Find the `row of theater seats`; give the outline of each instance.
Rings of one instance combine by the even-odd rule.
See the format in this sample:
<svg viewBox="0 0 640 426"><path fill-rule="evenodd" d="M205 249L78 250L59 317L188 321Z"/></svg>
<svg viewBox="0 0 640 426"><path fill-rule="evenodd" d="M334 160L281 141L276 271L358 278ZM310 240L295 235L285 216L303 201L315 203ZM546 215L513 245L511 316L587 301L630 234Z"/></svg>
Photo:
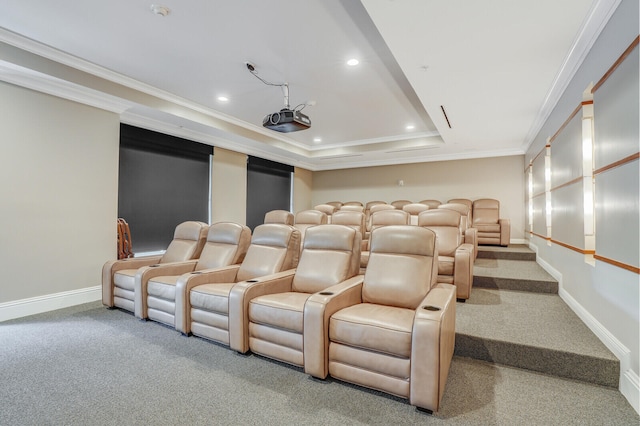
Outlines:
<svg viewBox="0 0 640 426"><path fill-rule="evenodd" d="M376 210L376 206L372 207L373 212L370 216L367 227L364 212L346 209L335 212L331 217L331 223L353 227L361 235L360 260L360 274L364 274L368 265L370 250L369 240L371 231L381 227L393 225L415 225L428 228L435 232L437 236L438 261L437 265L438 281L455 285L458 300L464 301L470 297L473 280L473 264L477 254L477 229L468 227L465 207L458 204L448 204L441 208L431 210L425 209L415 216L406 211L393 208ZM265 216L264 222L292 225L301 231L302 239L308 227L329 223L329 215L316 209L298 212L295 216L290 212L282 210L269 211Z"/></svg>
<svg viewBox="0 0 640 426"><path fill-rule="evenodd" d="M423 200L417 203L406 200L398 200L388 203L381 201L370 201L364 206L362 202L356 201L343 202L333 201L315 206L314 209L322 211L327 215L331 224L332 215L339 211L359 211L365 214L366 226L371 227L370 218L372 213L384 209L394 209L408 211L412 217L413 224L417 224L417 215L424 210L442 208L454 209L463 214L468 222L467 226L477 229L478 244L508 246L510 239L510 219L500 218L500 201L493 199L480 199L473 201L467 199L458 198L449 200L444 204L437 200Z"/></svg>
<svg viewBox="0 0 640 426"><path fill-rule="evenodd" d="M192 334L222 343L241 353L252 352L301 367L311 376L322 379L328 376L406 398L411 404L426 410L437 411L442 398L454 349L456 294L454 285L438 282L436 233L426 228L407 225L376 228L370 233L368 266L364 275L358 275L362 234L352 227L330 224L307 227L301 249L302 233L292 225L269 223L257 226L252 234L247 226L226 222L209 225L198 222L185 222L176 228L174 238L163 256L108 261L103 268L103 304L133 311L136 317L164 323L187 335Z"/></svg>

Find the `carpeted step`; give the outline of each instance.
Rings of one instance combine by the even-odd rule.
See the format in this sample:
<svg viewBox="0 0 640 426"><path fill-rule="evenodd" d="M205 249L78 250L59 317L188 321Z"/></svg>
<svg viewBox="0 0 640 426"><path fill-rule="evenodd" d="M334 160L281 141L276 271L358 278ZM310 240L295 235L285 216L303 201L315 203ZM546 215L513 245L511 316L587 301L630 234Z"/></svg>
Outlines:
<svg viewBox="0 0 640 426"><path fill-rule="evenodd" d="M512 244L507 247L493 246L478 246L478 258L485 259L500 259L511 260L536 261L536 253L525 245Z"/></svg>
<svg viewBox="0 0 640 426"><path fill-rule="evenodd" d="M497 259L479 258L475 260L474 269L474 274L473 287L493 289L556 294L558 293L558 282L535 262L531 261Z"/></svg>
<svg viewBox="0 0 640 426"><path fill-rule="evenodd" d="M455 355L534 371L550 375L616 388L619 382L620 366L618 360L557 295L533 293L504 291L475 288L466 303L457 305Z"/></svg>

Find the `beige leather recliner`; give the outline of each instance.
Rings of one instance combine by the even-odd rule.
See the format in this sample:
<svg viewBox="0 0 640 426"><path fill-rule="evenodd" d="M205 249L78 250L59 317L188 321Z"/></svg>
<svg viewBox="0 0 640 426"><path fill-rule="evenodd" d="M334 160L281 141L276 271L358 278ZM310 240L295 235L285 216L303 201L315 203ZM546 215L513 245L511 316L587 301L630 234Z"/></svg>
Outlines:
<svg viewBox="0 0 640 426"><path fill-rule="evenodd" d="M431 199L426 199L428 200L423 200L418 203L428 205L430 209L434 209L439 207L438 206L442 204L439 200Z"/></svg>
<svg viewBox="0 0 640 426"><path fill-rule="evenodd" d="M333 205L332 206L336 207L336 209L340 209L342 207L343 203L339 201L330 201L323 204Z"/></svg>
<svg viewBox="0 0 640 426"><path fill-rule="evenodd" d="M248 345L252 352L304 368L305 372L316 377L325 378L328 372L328 324L330 315L340 306L329 302L330 296L342 294L362 280L356 276L359 266L359 251L361 236L354 228L334 224L318 226L308 229L300 261L296 270L288 273L259 279L257 283L243 283L232 290L234 303L245 306L248 301L249 335ZM307 302L314 294L320 297L313 303Z"/></svg>
<svg viewBox="0 0 640 426"><path fill-rule="evenodd" d="M478 244L508 246L510 241L510 219L500 219L500 204L498 200L492 199L478 199L473 202L473 227L477 229L478 235Z"/></svg>
<svg viewBox="0 0 640 426"><path fill-rule="evenodd" d="M365 218L366 222L366 230L365 239L368 239L370 231L371 231L371 219L373 214L378 211L387 210L393 210L397 209L393 206L389 204L384 203L382 204L376 204L371 206L369 210L369 215Z"/></svg>
<svg viewBox="0 0 640 426"><path fill-rule="evenodd" d="M284 210L273 210L266 213L264 220L264 224L269 224L273 223L278 224L294 225L294 216L291 212Z"/></svg>
<svg viewBox="0 0 640 426"><path fill-rule="evenodd" d="M316 210L306 210L298 212L295 216L294 227L300 231L301 235L301 242L300 247L302 250L302 244L306 231L309 227L328 223L328 219L326 214L320 211Z"/></svg>
<svg viewBox="0 0 640 426"><path fill-rule="evenodd" d="M362 202L358 201L347 201L342 204L341 208L345 206L355 206L364 207Z"/></svg>
<svg viewBox="0 0 640 426"><path fill-rule="evenodd" d="M435 209L422 212L419 216L418 226L427 228L435 232L437 236L438 260L438 282L456 285L456 298L461 301L469 299L473 281L473 264L474 260L473 245L464 243L460 226L461 214L453 210L443 209Z"/></svg>
<svg viewBox="0 0 640 426"><path fill-rule="evenodd" d="M177 282L184 273L197 274L223 267L240 263L244 259L251 240L251 230L246 226L229 222L220 222L210 225L205 245L199 258L194 260L163 265L148 271L144 278L147 281L136 281L136 298L140 297L136 304L136 317L143 319L148 318L175 327L175 307Z"/></svg>
<svg viewBox="0 0 640 426"><path fill-rule="evenodd" d="M320 204L315 206L314 205L314 210L320 211L326 214L327 216L327 222L329 225L332 221L332 215L339 209L334 206L327 204Z"/></svg>
<svg viewBox="0 0 640 426"><path fill-rule="evenodd" d="M470 210L467 205L455 203L446 203L438 206L439 209L445 209L457 211L461 214L461 230L464 238L464 242L472 245L474 249L474 260L478 257L478 250L477 229L471 227L470 214Z"/></svg>
<svg viewBox="0 0 640 426"><path fill-rule="evenodd" d="M346 204L344 204L340 209L339 211L349 211L360 212L364 213L364 207L360 205Z"/></svg>
<svg viewBox="0 0 640 426"><path fill-rule="evenodd" d="M380 227L392 225L410 225L411 221L410 214L402 209L397 209L391 209L376 211L372 215L371 233L375 229ZM363 250L361 254L361 266L360 273L363 274L367 266L369 257L369 243L370 233L366 242L367 244L363 246Z"/></svg>
<svg viewBox="0 0 640 426"><path fill-rule="evenodd" d="M371 258L358 295L351 290L346 306L332 314L329 323L329 374L334 378L409 399L410 404L427 410L438 411L444 392L455 344L455 289L454 285L437 283L437 260L436 236L433 231L415 226L387 226L373 230L371 240ZM307 303L313 303L322 296L314 295Z"/></svg>
<svg viewBox="0 0 640 426"><path fill-rule="evenodd" d="M355 229L361 236L361 240L364 244L365 240L364 239L366 232L364 213L355 211L340 210L334 214L332 222L334 224L343 225L351 227ZM366 249L366 246L363 246L361 242L361 250Z"/></svg>
<svg viewBox="0 0 640 426"><path fill-rule="evenodd" d="M469 221L470 225L468 226L473 226L473 203L471 200L462 198L455 198L447 201L447 203L462 204L468 207L469 211Z"/></svg>
<svg viewBox="0 0 640 426"><path fill-rule="evenodd" d="M194 221L187 221L178 225L174 232L174 237L163 255L140 257L109 261L104 264L102 271L102 303L108 307L118 307L135 313L135 283L137 274L142 276L156 265L161 265L198 258L205 243L207 232L209 227L206 223Z"/></svg>
<svg viewBox="0 0 640 426"><path fill-rule="evenodd" d="M413 203L412 201L408 200L396 200L389 203L397 209L402 209L404 205L410 204Z"/></svg>
<svg viewBox="0 0 640 426"><path fill-rule="evenodd" d="M365 204L365 212L370 210L373 206L377 205L388 204L384 201L370 201Z"/></svg>
<svg viewBox="0 0 640 426"><path fill-rule="evenodd" d="M410 214L410 225L418 225L418 215L424 211L429 210L429 206L425 204L419 203L413 203L402 206L402 209Z"/></svg>
<svg viewBox="0 0 640 426"><path fill-rule="evenodd" d="M368 229L366 230L370 230L369 228L369 224L371 212L371 207L378 205L382 205L387 204L386 202L382 201L370 201L365 204L364 214L365 212L365 223Z"/></svg>
<svg viewBox="0 0 640 426"><path fill-rule="evenodd" d="M300 252L300 231L291 226L282 224L265 224L257 226L254 230L249 248L242 263L210 271L204 271L200 274L185 274L176 282L176 329L184 334L192 334L225 344L235 348L242 345L248 332L247 320L232 320L230 293L233 287L239 283L283 271L291 270L297 266Z"/></svg>

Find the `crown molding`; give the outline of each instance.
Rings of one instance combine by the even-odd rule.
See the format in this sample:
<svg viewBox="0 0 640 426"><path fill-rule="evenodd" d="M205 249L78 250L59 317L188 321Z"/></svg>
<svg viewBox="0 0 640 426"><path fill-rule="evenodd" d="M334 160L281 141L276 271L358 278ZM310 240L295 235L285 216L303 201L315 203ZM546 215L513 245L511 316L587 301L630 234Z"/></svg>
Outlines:
<svg viewBox="0 0 640 426"><path fill-rule="evenodd" d="M522 144L522 150L526 152L530 147L562 96L600 34L619 5L622 0L597 0L593 4L560 69L556 75L539 111Z"/></svg>
<svg viewBox="0 0 640 426"><path fill-rule="evenodd" d="M416 156L387 159L379 159L366 161L355 161L340 163L332 163L326 166L320 164L314 163L314 168L309 170L316 171L322 171L342 169L395 165L418 163L461 160L468 160L484 158L509 156L524 155L524 151L520 149L506 149L502 150L488 151L468 153L434 155L424 156ZM345 154L342 158L353 156L363 156L358 154ZM337 159L341 156L335 156L331 159Z"/></svg>
<svg viewBox="0 0 640 426"><path fill-rule="evenodd" d="M93 90L25 68L4 61L0 61L0 80L19 86L83 104L120 114L134 105L130 102Z"/></svg>

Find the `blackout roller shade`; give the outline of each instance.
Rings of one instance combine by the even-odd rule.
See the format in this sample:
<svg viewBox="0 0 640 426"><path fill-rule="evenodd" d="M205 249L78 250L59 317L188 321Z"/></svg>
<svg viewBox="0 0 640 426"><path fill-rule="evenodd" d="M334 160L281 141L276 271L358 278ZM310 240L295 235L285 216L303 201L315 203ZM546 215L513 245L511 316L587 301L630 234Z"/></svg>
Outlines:
<svg viewBox="0 0 640 426"><path fill-rule="evenodd" d="M258 225L263 224L265 213L272 210L290 210L291 198L291 175L294 170L293 166L280 163L255 157L249 156L247 166L247 210L246 214L247 220L247 224L252 230Z"/></svg>
<svg viewBox="0 0 640 426"><path fill-rule="evenodd" d="M118 195L118 216L126 219L131 227L133 253L165 250L172 239L175 228L179 223L190 220L208 222L209 210L210 175L210 164L213 147L208 145L127 125L121 123Z"/></svg>

